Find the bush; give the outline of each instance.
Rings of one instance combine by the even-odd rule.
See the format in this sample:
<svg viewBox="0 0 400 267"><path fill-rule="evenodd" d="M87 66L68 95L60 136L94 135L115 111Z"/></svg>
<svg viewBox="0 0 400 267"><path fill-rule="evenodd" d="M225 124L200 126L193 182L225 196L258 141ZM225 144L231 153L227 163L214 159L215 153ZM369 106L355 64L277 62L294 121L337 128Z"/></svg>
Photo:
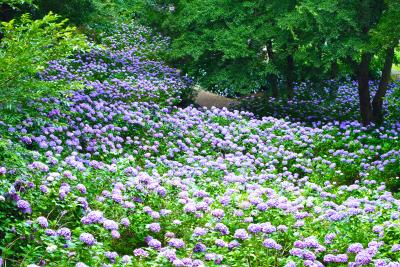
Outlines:
<svg viewBox="0 0 400 267"><path fill-rule="evenodd" d="M39 20L32 20L28 14L23 15L19 20L12 20L9 22L2 22L1 29L4 36L0 44L0 109L6 109L9 111L14 112L22 107L26 107L30 100L36 99L45 96L54 95L70 87L62 86L58 83L39 80L36 74L45 69L49 61L70 56L77 51L88 48L88 45L84 36L77 33L74 27L66 26L67 20L60 20L60 16L50 13Z"/></svg>

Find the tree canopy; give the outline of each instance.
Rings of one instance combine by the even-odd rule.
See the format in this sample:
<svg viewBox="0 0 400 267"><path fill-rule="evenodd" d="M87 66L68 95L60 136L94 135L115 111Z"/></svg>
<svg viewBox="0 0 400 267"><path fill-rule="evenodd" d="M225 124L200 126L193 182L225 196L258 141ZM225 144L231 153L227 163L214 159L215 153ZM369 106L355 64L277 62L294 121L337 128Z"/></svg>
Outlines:
<svg viewBox="0 0 400 267"><path fill-rule="evenodd" d="M208 89L227 94L246 94L253 91L268 90L275 98L282 94L292 99L294 83L306 81L320 82L330 78L338 79L350 76L359 81L360 109L365 124L381 120L379 104L375 108L371 103L371 98L368 86L369 79L381 79L381 88L374 101L381 103L386 89L394 50L398 44L400 35L399 28L399 0L367 0L363 1L349 0L329 0L315 1L311 0L253 1L204 0L184 1L169 1L151 2L148 8L164 19L148 20L172 37L172 51L170 60L180 66L184 66L184 70L198 79L201 85Z"/></svg>

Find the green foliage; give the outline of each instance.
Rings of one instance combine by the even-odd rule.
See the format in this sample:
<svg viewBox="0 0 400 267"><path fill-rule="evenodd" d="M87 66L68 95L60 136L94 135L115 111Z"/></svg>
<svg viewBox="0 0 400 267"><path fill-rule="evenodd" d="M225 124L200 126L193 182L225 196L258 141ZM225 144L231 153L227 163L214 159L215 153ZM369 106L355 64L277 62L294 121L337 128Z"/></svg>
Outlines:
<svg viewBox="0 0 400 267"><path fill-rule="evenodd" d="M277 18L273 16L293 7L292 1L275 2L265 3L265 1L258 1L253 3L238 1L219 1L209 0L205 1L177 1L172 9L165 8L166 19L162 26L172 37L173 43L172 60L179 64L185 64L185 71L199 78L203 86L216 91L228 93L233 92L246 93L257 90L265 85L267 74L278 73L278 68L286 55L285 51L288 35L287 30L282 30L279 35L276 34ZM270 39L274 39L273 46L274 54L273 58L266 53L265 48Z"/></svg>
<svg viewBox="0 0 400 267"><path fill-rule="evenodd" d="M95 12L95 8L93 0L56 0L58 1L50 0L33 0L37 7L33 12L36 17L41 17L45 15L50 12L60 15L65 18L68 18L73 24L80 25L88 21L92 12Z"/></svg>
<svg viewBox="0 0 400 267"><path fill-rule="evenodd" d="M31 0L0 0L0 5L3 4L4 4L8 5L12 7L16 7L21 5L28 4L30 5L34 2Z"/></svg>
<svg viewBox="0 0 400 267"><path fill-rule="evenodd" d="M393 23L399 16L400 9L398 1L393 0L367 1L300 0L270 1L228 1L224 0L190 1L177 1L138 1L146 4L149 11L145 14L158 13L158 18L146 15L148 23L155 25L172 37L173 51L170 60L190 74L198 78L202 86L222 93L246 93L263 89L271 84L271 74L281 80L298 81L321 81L328 78L342 78L349 75L356 77L357 67L361 54L366 51L374 55L370 66L371 74L378 79L383 64L386 48L397 43L399 34L398 23ZM287 62L287 56L293 56L295 68L292 74ZM333 65L337 65L338 70L333 70Z"/></svg>
<svg viewBox="0 0 400 267"><path fill-rule="evenodd" d="M66 26L67 20L60 20L60 16L50 13L39 20L32 20L30 16L26 14L21 17L21 19L2 23L2 31L4 36L0 44L0 107L15 112L17 108L26 106L30 100L36 99L45 96L50 96L69 88L66 86L61 86L59 83L43 81L38 78L38 73L43 70L47 66L49 61L69 56L79 50L88 48L85 37L77 33L74 27Z"/></svg>
<svg viewBox="0 0 400 267"><path fill-rule="evenodd" d="M1 161L3 166L16 172L19 173L26 171L26 161L32 158L32 152L15 142L13 142L9 139L2 138L0 140L0 163ZM3 128L2 131L6 132Z"/></svg>
<svg viewBox="0 0 400 267"><path fill-rule="evenodd" d="M386 8L382 14L378 24L376 26L371 32L371 44L372 48L379 51L382 49L386 49L398 45L400 33L400 24L396 22L398 22L400 15L400 2L396 0L385 0Z"/></svg>
<svg viewBox="0 0 400 267"><path fill-rule="evenodd" d="M399 50L395 50L395 54L394 61L395 64L399 64L400 62L400 51Z"/></svg>
<svg viewBox="0 0 400 267"><path fill-rule="evenodd" d="M134 19L138 22L143 22L156 19L155 12L148 8L152 1L148 0L90 0L91 4L91 12L87 12L82 14L85 18L84 25L87 32L95 39L97 38L99 34L111 34L116 25L123 23L130 23ZM146 20L142 19L146 17Z"/></svg>

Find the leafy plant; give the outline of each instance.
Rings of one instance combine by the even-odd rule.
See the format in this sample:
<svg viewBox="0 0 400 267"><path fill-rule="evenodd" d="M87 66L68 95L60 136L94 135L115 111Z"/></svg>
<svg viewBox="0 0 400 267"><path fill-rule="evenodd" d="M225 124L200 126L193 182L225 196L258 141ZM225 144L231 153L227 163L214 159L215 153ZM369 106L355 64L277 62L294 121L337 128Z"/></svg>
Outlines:
<svg viewBox="0 0 400 267"><path fill-rule="evenodd" d="M43 81L38 78L38 73L46 68L49 61L61 58L67 57L80 50L88 49L88 44L84 35L77 33L75 27L66 26L67 20L61 20L60 16L50 13L39 20L32 20L29 14L24 14L20 19L7 22L2 22L1 27L4 36L0 44L0 108L14 112L20 108L26 107L30 100L37 99L41 97L54 95L69 88L56 82Z"/></svg>

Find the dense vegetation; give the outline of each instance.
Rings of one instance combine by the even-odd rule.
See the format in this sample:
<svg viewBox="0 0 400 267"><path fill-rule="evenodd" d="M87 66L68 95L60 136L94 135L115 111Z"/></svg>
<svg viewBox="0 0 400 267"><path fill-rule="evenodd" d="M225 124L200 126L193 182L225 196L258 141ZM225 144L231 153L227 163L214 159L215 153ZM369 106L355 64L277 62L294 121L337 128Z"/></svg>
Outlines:
<svg viewBox="0 0 400 267"><path fill-rule="evenodd" d="M396 0L337 1L331 0L316 1L312 0L244 1L212 0L177 1L170 1L169 8L162 9L153 4L154 8L163 19L150 21L172 37L172 58L189 73L198 77L203 87L225 93L246 93L259 90L267 90L277 99L283 92L288 99L293 99L295 82L303 82L307 81L320 82L327 79L339 79L349 75L358 81L359 105L363 124L367 125L372 122L381 123L383 119L382 104L390 77L390 72L394 56L394 50L399 44L400 26L397 22L400 15L400 3ZM376 94L372 95L367 81L374 77L380 79L380 84Z"/></svg>
<svg viewBox="0 0 400 267"><path fill-rule="evenodd" d="M14 20L2 23L3 36L0 46L0 87L8 90L1 90L0 95L0 105L10 109L16 109L22 106L26 106L28 101L51 94L56 93L60 88L59 84L45 82L34 77L39 72L43 70L49 61L69 56L81 49L85 49L86 45L84 35L75 33L75 28L71 27L65 26L66 21L61 19L57 16L50 13L40 20L32 20L28 15L24 14L18 22Z"/></svg>
<svg viewBox="0 0 400 267"><path fill-rule="evenodd" d="M173 1L71 1L0 1L2 17L15 16L2 23L0 52L0 266L287 266L400 266L400 122L400 87L386 76L388 64L395 60L398 3L394 1L364 1L364 10L355 4L359 1L333 1ZM267 91L261 100L252 96L242 98L241 104L231 110L186 106L196 82L232 94L248 91ZM385 116L385 123L377 126L366 122L360 114L360 92L366 88L374 96L379 95L380 114ZM173 64L191 74L191 78L166 63ZM170 35L164 37L143 23ZM365 33L359 27L365 24L372 27ZM367 72L367 88L364 83L363 71ZM372 113L376 103L369 98ZM383 118L369 120L380 124Z"/></svg>

